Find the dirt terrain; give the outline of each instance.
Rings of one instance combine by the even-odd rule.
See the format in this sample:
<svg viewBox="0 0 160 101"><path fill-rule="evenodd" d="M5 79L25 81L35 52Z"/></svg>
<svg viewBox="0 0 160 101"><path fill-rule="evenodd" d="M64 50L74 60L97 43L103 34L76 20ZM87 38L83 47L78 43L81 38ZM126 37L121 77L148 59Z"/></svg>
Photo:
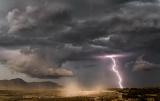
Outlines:
<svg viewBox="0 0 160 101"><path fill-rule="evenodd" d="M64 92L66 91L58 90L1 90L0 93L0 101L111 101L111 99L118 98L119 94L114 92L100 91L78 91L77 95L68 95L68 94Z"/></svg>
<svg viewBox="0 0 160 101"><path fill-rule="evenodd" d="M48 90L0 90L0 101L160 101L160 88L127 88L123 89L115 89L101 90L89 91L81 90L71 90L73 89L68 90L64 89Z"/></svg>

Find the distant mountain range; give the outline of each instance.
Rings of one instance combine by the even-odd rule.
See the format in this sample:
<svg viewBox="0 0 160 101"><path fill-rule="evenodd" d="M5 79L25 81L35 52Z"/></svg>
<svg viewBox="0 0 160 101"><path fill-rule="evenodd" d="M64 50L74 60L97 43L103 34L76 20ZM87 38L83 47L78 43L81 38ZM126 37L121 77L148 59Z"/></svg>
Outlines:
<svg viewBox="0 0 160 101"><path fill-rule="evenodd" d="M15 78L17 79L5 80L0 80L0 89L3 90L19 89L53 89L62 88L62 86L61 86L56 83L48 81L46 82L26 82L23 80L19 78Z"/></svg>

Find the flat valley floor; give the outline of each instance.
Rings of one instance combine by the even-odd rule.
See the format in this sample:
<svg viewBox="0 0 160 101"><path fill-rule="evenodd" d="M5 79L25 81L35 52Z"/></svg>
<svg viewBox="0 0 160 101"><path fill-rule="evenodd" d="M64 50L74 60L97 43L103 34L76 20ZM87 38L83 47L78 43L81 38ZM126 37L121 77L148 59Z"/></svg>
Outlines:
<svg viewBox="0 0 160 101"><path fill-rule="evenodd" d="M63 90L0 90L0 101L160 101L160 88L127 88L125 89L112 89L101 91L81 91L71 92L69 93Z"/></svg>

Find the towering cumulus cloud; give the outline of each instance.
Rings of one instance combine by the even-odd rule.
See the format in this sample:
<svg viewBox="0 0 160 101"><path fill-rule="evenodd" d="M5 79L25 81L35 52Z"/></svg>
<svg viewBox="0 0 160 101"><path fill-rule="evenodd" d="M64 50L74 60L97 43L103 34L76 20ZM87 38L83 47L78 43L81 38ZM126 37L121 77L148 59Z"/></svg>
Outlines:
<svg viewBox="0 0 160 101"><path fill-rule="evenodd" d="M12 47L18 47L17 53L13 52L14 55L6 56L8 55L4 56L1 60L5 61L6 66L13 70L17 72L24 73L31 77L38 78L53 78L66 77L70 77L74 76L73 72L67 69L63 68L61 68L62 63L64 62L66 57L69 55L70 51L72 51L72 47L68 47L67 44L63 44L48 40L48 34L49 32L53 34L55 30L61 29L59 30L64 29L67 24L71 19L70 9L66 5L58 3L54 4L47 4L32 6L29 5L24 8L15 8L11 11L9 11L6 17L7 20L9 24L8 36L5 32L3 36L0 36L8 39L7 40L11 42L1 42L1 44L6 44L3 46ZM8 51L8 52L12 54L13 53ZM73 50L74 52L74 48L73 46Z"/></svg>

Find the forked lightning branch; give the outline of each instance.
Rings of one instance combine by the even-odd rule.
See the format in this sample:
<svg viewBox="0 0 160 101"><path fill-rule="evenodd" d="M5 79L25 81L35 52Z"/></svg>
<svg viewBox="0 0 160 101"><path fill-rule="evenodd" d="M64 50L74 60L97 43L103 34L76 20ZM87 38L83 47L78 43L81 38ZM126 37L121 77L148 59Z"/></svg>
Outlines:
<svg viewBox="0 0 160 101"><path fill-rule="evenodd" d="M123 88L122 84L120 83L122 83L122 79L121 75L120 75L118 70L115 68L117 67L116 60L113 58L117 56L111 55L108 56L105 56L105 58L110 58L112 61L113 62L112 69L116 74L119 80L119 87L122 88Z"/></svg>

